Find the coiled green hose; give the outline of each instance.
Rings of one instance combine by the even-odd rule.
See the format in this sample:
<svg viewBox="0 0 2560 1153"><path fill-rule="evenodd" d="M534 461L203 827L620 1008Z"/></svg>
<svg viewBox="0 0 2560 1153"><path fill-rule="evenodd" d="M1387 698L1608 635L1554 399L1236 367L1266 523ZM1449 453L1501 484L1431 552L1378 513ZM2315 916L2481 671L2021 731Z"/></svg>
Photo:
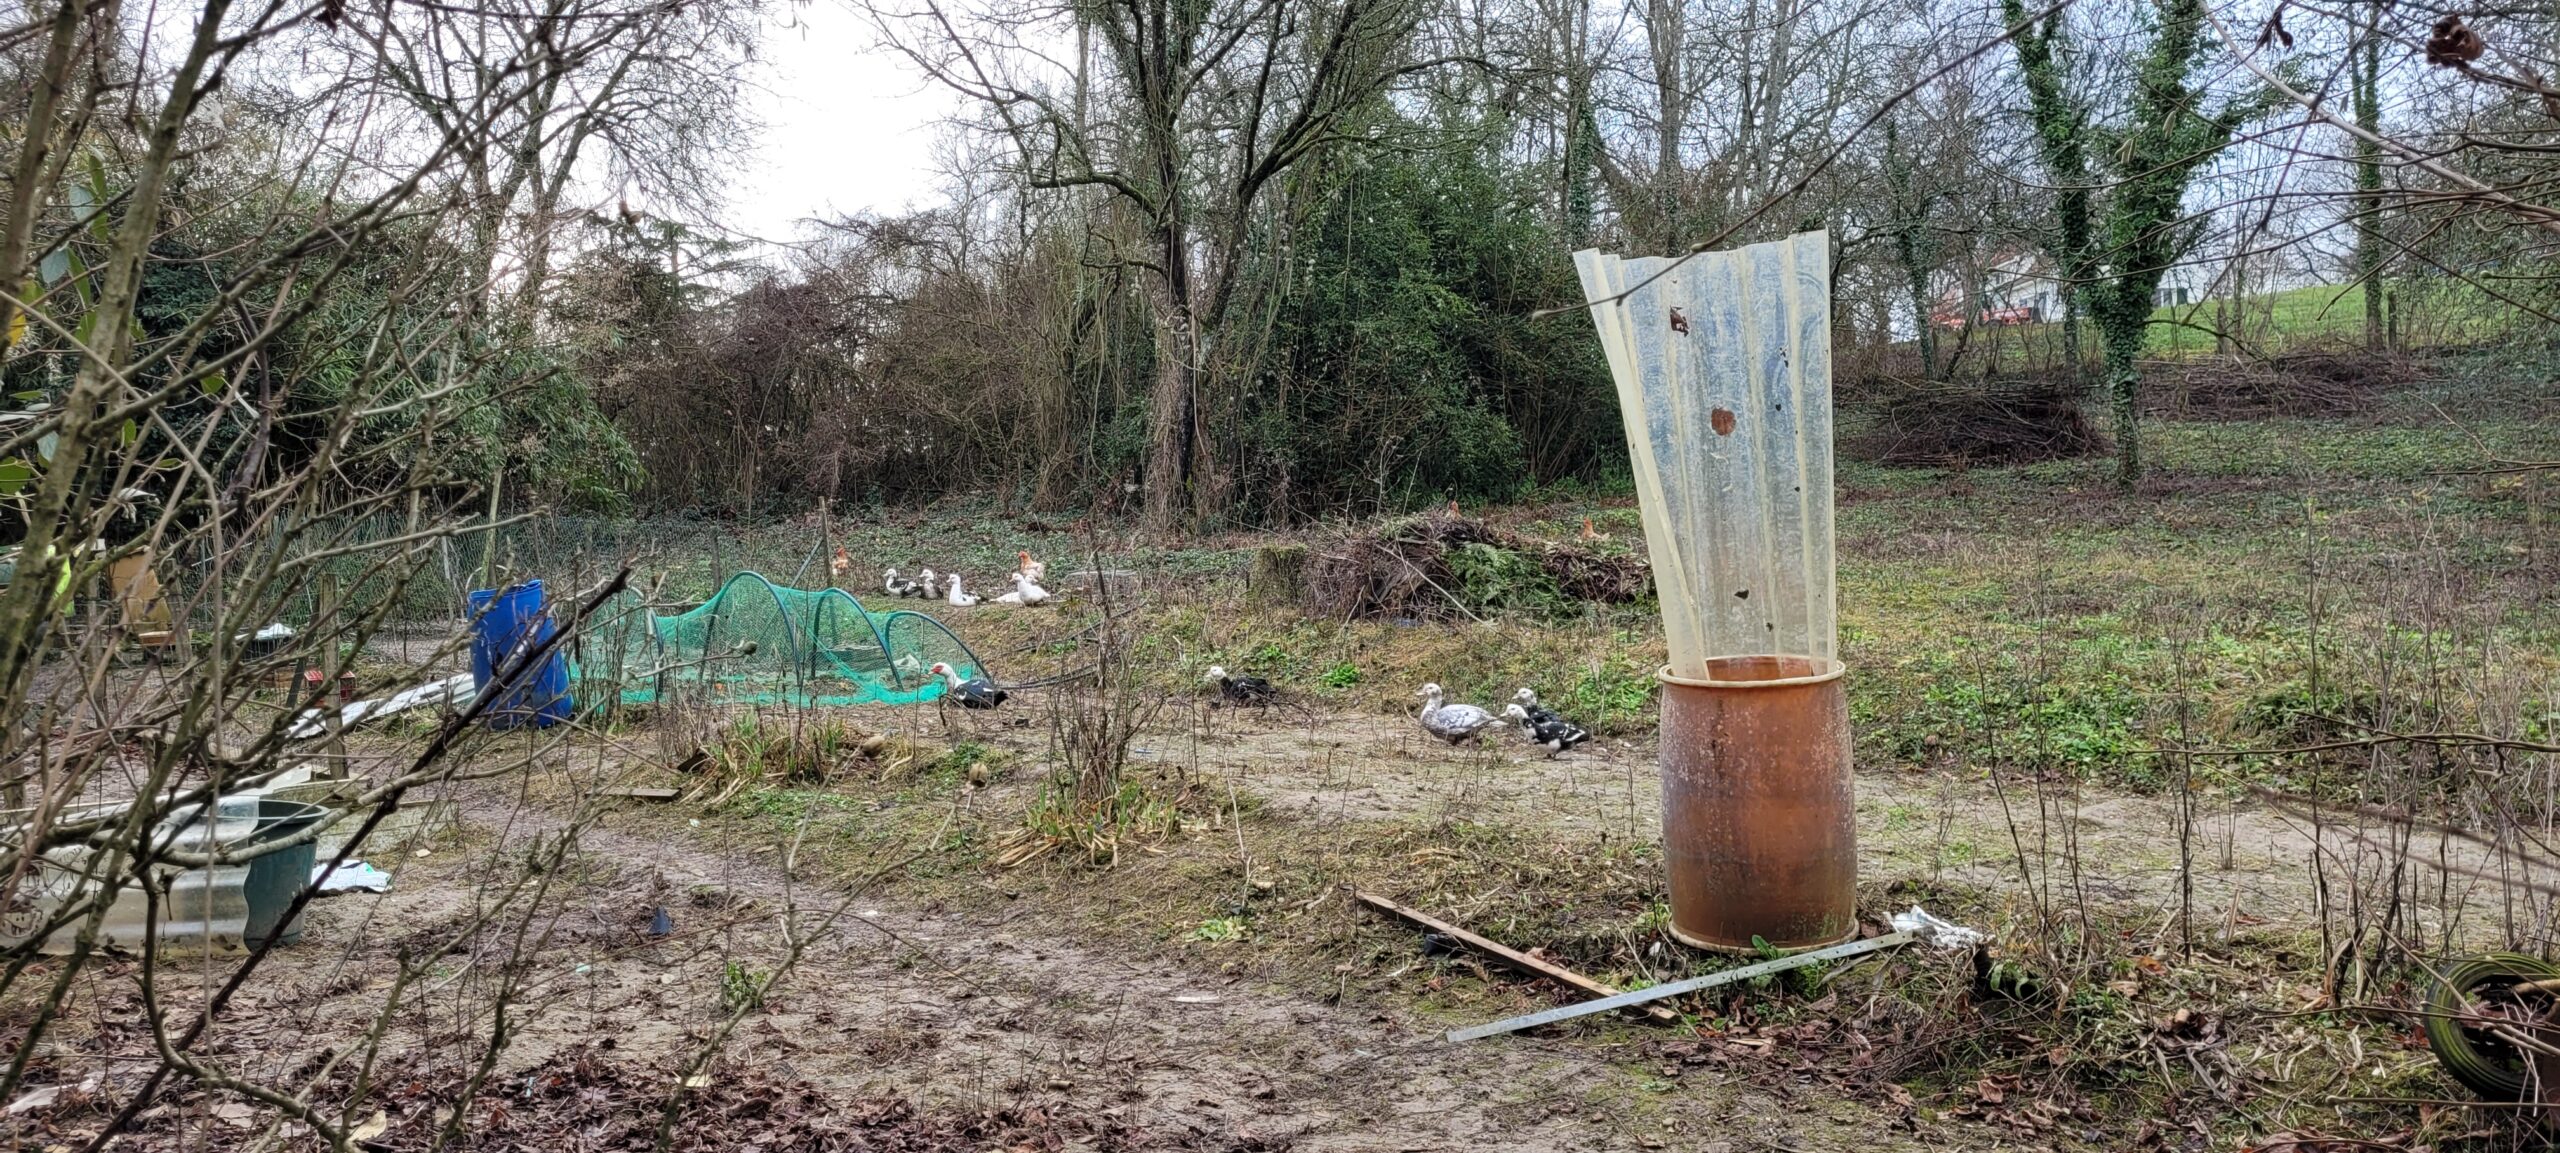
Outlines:
<svg viewBox="0 0 2560 1153"><path fill-rule="evenodd" d="M2428 991L2423 1033L2432 1052L2450 1075L2486 1099L2508 1101L2521 1099L2528 1089L2527 1057L2513 1045L2466 1018L2496 1014L2497 1006L2517 1004L2511 985L2560 978L2560 966L2531 956L2512 953L2493 953L2450 965ZM2539 999L2538 1008L2548 1008L2548 999Z"/></svg>

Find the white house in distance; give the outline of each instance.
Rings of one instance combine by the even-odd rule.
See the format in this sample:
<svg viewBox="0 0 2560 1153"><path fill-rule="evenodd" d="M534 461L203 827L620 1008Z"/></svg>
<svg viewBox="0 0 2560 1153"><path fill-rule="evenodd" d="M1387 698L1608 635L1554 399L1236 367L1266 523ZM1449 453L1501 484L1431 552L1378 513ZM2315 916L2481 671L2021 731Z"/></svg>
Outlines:
<svg viewBox="0 0 2560 1153"><path fill-rule="evenodd" d="M1973 323L2008 326L2060 321L2063 314L2062 279L2048 255L2036 249L2013 249L2001 255L1982 270ZM2155 308L2184 305L2207 299L2213 270L2199 263L2181 263L2166 271L2155 295ZM1961 275L1949 274L1941 277L1941 287L1933 306L1930 323L1945 330L1962 327L1966 319L1965 298L1969 291Z"/></svg>

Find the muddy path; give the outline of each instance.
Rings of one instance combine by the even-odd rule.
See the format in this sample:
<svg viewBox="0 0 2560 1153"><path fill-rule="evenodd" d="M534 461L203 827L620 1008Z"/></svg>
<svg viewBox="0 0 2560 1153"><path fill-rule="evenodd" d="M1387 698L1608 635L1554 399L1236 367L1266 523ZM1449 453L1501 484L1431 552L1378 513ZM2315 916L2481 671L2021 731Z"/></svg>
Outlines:
<svg viewBox="0 0 2560 1153"><path fill-rule="evenodd" d="M1888 1133L1892 1118L1851 1101L1808 1096L1789 1102L1744 1079L1691 1074L1676 1092L1639 1090L1638 1049L1529 1039L1451 1047L1435 1023L1056 934L1032 908L970 914L909 907L892 898L823 892L786 876L780 853L763 846L712 847L644 810L619 814L586 836L580 852L618 869L618 880L580 898L597 924L645 923L652 900L667 903L677 928L662 946L587 965L584 991L524 1035L508 1064L529 1064L599 1028L619 1029L626 1047L677 1047L702 1036L718 1013L711 997L727 967L778 965L787 931L816 940L729 1046L731 1055L848 1095L890 1094L975 1104L1054 1100L1209 1147L1349 1150L1710 1148L1828 1150L1930 1148ZM465 804L464 820L495 825L510 818L494 799Z"/></svg>

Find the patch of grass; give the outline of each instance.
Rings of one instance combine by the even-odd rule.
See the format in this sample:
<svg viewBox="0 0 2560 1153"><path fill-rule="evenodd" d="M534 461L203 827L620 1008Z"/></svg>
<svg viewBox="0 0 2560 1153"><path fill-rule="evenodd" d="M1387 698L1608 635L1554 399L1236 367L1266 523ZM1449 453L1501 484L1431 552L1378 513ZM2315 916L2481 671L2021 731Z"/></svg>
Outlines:
<svg viewBox="0 0 2560 1153"><path fill-rule="evenodd" d="M724 964L721 985L721 1002L724 1010L731 1013L753 1010L763 1006L766 990L773 976L768 972L752 969L735 960Z"/></svg>
<svg viewBox="0 0 2560 1153"><path fill-rule="evenodd" d="M1562 695L1559 712L1598 732L1619 732L1635 726L1634 722L1651 714L1656 684L1655 669L1633 660L1600 661L1580 671Z"/></svg>
<svg viewBox="0 0 2560 1153"><path fill-rule="evenodd" d="M1245 940L1250 934L1250 926L1247 918L1240 916L1206 918L1184 936L1186 940L1215 944L1235 942Z"/></svg>
<svg viewBox="0 0 2560 1153"><path fill-rule="evenodd" d="M933 769L939 775L950 778L965 777L972 768L996 759L1000 755L982 742L971 740L964 740L952 746L934 762Z"/></svg>
<svg viewBox="0 0 2560 1153"><path fill-rule="evenodd" d="M1358 685L1363 679L1362 671L1357 665L1349 662L1338 662L1319 676L1319 683L1329 689L1347 689Z"/></svg>
<svg viewBox="0 0 2560 1153"><path fill-rule="evenodd" d="M1295 667L1295 661L1289 650L1276 640L1266 640L1254 647L1246 658L1242 667L1264 669L1282 675Z"/></svg>
<svg viewBox="0 0 2560 1153"><path fill-rule="evenodd" d="M796 822L820 813L851 808L851 801L839 794L822 790L781 788L750 787L739 792L726 806L744 815L785 822Z"/></svg>

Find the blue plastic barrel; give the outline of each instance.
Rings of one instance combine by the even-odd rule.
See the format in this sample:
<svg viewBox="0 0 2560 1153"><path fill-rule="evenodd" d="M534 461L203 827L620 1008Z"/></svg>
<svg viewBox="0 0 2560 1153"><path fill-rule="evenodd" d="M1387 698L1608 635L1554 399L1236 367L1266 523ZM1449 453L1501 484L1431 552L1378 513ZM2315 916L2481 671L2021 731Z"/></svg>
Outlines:
<svg viewBox="0 0 2560 1153"><path fill-rule="evenodd" d="M488 693L498 671L521 659L519 653L546 644L553 636L556 628L545 607L542 581L533 580L501 590L473 590L468 603L475 622L471 654L474 682L479 692ZM564 654L555 648L532 670L518 671L483 715L492 728L507 729L529 722L543 727L568 718L573 710L569 673Z"/></svg>

